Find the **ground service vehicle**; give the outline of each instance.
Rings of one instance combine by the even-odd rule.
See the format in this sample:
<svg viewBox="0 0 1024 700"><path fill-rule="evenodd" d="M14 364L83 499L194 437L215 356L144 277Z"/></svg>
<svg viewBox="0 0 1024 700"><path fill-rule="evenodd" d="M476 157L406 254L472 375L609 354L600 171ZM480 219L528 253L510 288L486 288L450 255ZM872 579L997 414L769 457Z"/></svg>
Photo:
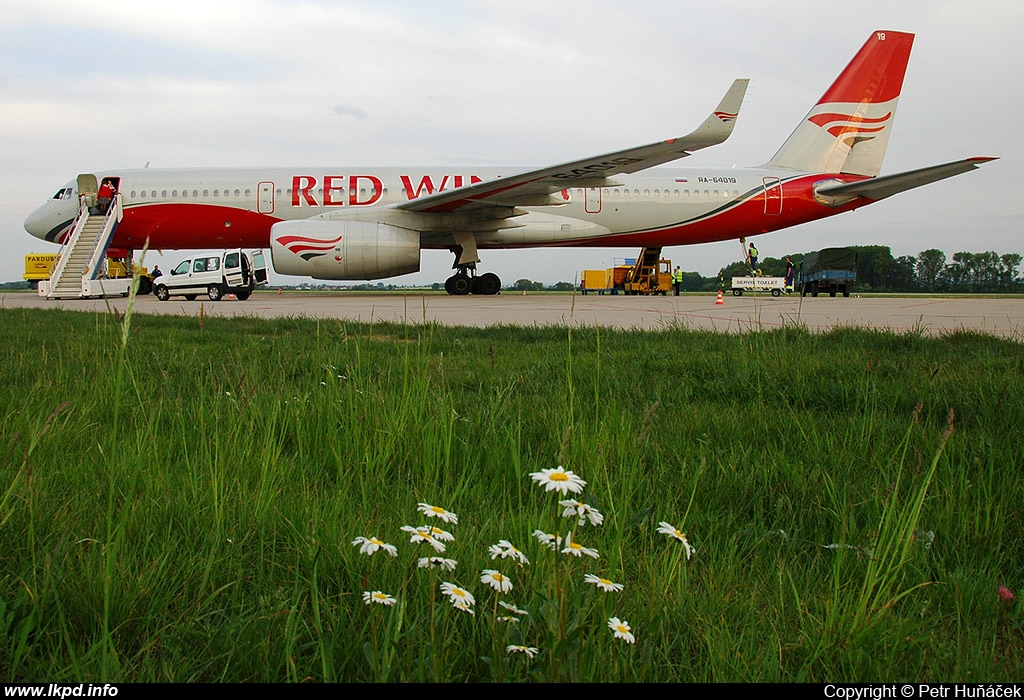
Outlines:
<svg viewBox="0 0 1024 700"><path fill-rule="evenodd" d="M159 300L166 301L173 295L183 296L188 300L194 300L201 294L206 294L210 300L217 301L232 293L240 300L247 300L254 289L267 283L267 270L263 251L254 251L251 257L241 250L237 249L220 253L205 253L182 261L167 274L155 279L153 292Z"/></svg>
<svg viewBox="0 0 1024 700"><path fill-rule="evenodd" d="M849 296L851 288L856 284L857 254L855 250L844 248L828 248L806 254L801 264L798 285L802 297L810 293L812 297L818 296L819 292L827 292L834 298L839 292L845 297Z"/></svg>
<svg viewBox="0 0 1024 700"><path fill-rule="evenodd" d="M773 297L777 297L786 292L786 282L784 277L744 276L746 277L731 277L730 286L731 291L734 296L741 296L744 291L753 292L770 292Z"/></svg>
<svg viewBox="0 0 1024 700"><path fill-rule="evenodd" d="M671 260L661 258L661 247L644 247L637 258L628 260L626 264L603 270L582 270L581 275L581 293L596 292L603 295L606 290L613 294L621 292L628 295L666 295L672 287Z"/></svg>

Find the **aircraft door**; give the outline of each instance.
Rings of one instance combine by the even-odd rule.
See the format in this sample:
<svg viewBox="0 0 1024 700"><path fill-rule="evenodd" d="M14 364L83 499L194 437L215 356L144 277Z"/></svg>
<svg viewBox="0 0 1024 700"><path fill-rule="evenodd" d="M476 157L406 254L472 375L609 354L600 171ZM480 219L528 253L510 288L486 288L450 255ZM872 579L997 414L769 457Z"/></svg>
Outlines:
<svg viewBox="0 0 1024 700"><path fill-rule="evenodd" d="M258 212L262 214L272 214L275 208L274 193L274 182L260 182L258 188L259 195L258 206Z"/></svg>
<svg viewBox="0 0 1024 700"><path fill-rule="evenodd" d="M602 192L601 188L586 188L585 211L588 213L596 214L601 212L602 204Z"/></svg>
<svg viewBox="0 0 1024 700"><path fill-rule="evenodd" d="M763 180L765 191L765 215L776 216L782 214L783 200L783 192L781 182L779 178L771 177L764 177Z"/></svg>
<svg viewBox="0 0 1024 700"><path fill-rule="evenodd" d="M93 174L79 174L77 178L77 186L79 197L86 197L88 206L95 206L97 200L98 186L97 177Z"/></svg>

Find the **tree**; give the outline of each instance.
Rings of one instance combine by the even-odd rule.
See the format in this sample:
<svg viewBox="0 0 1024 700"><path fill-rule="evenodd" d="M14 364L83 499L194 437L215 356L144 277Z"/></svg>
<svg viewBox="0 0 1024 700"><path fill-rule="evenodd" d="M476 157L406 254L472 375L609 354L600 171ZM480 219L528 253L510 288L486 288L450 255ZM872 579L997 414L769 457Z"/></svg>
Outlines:
<svg viewBox="0 0 1024 700"><path fill-rule="evenodd" d="M945 254L939 249L929 249L918 253L916 268L918 282L923 289L932 292L937 291L946 260Z"/></svg>

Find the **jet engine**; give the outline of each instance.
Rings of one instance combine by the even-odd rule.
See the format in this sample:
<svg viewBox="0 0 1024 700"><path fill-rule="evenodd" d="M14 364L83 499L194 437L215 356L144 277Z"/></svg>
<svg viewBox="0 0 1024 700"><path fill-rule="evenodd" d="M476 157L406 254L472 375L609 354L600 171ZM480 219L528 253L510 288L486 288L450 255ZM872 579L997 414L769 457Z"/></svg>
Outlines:
<svg viewBox="0 0 1024 700"><path fill-rule="evenodd" d="M305 276L326 280L366 280L391 277L416 272L420 269L420 232L372 221L332 220L303 220L282 222L272 225L270 237L272 263L278 274Z"/></svg>

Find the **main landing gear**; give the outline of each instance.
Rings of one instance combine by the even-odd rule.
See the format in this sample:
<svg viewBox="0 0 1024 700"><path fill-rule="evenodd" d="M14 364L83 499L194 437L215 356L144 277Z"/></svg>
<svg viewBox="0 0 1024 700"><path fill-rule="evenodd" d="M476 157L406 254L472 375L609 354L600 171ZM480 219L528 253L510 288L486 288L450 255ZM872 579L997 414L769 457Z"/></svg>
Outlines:
<svg viewBox="0 0 1024 700"><path fill-rule="evenodd" d="M485 273L479 276L475 275L475 269L461 268L445 281L445 291L452 295L465 295L471 293L477 295L494 295L500 292L501 284L500 279L495 273Z"/></svg>
<svg viewBox="0 0 1024 700"><path fill-rule="evenodd" d="M455 256L453 267L457 272L445 281L445 291L451 295L465 295L471 293L475 295L495 295L500 293L501 283L499 277L493 273L476 274L476 264L479 260L476 249L475 240L472 236L462 236L462 244L451 249Z"/></svg>

